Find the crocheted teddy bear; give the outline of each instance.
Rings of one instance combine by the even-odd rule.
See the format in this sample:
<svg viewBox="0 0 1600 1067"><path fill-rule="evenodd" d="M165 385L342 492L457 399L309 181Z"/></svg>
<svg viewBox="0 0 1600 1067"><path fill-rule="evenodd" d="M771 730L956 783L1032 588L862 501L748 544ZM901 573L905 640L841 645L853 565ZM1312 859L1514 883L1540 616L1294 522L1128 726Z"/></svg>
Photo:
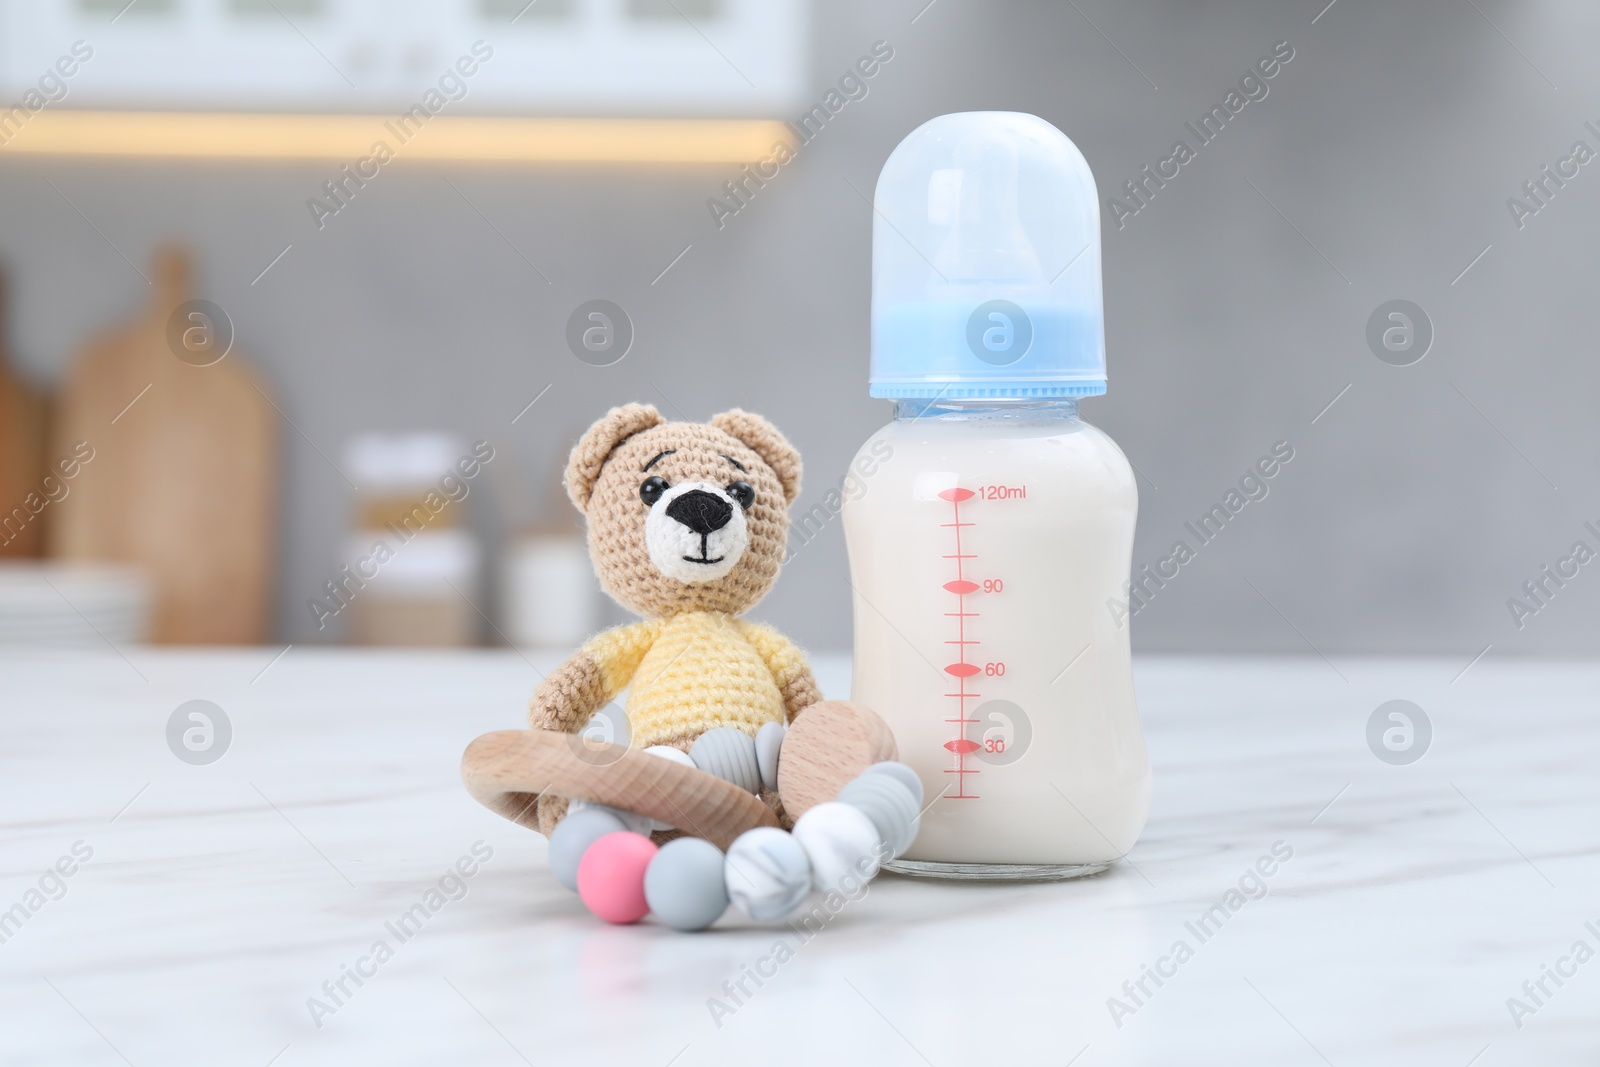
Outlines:
<svg viewBox="0 0 1600 1067"><path fill-rule="evenodd" d="M613 628L589 640L538 686L529 705L533 729L576 732L626 687L631 748L667 745L685 751L707 730L733 726L753 737L765 723L786 723L821 697L804 655L777 630L737 618L761 599L774 583L785 552L788 510L800 490L801 462L798 452L773 425L759 416L735 408L702 424L665 421L652 405L631 404L613 409L586 431L571 453L564 479L569 498L587 518L589 550L604 591L644 620ZM546 793L538 798L537 814L540 830L549 835L568 807L567 798ZM762 799L782 813L773 791L763 790Z"/></svg>

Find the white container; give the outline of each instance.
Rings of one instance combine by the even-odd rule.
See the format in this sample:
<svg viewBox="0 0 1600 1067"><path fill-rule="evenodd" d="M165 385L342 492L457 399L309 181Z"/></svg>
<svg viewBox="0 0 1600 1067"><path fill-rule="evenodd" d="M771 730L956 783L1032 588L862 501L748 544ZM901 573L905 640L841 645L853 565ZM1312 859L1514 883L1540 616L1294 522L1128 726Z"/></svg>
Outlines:
<svg viewBox="0 0 1600 1067"><path fill-rule="evenodd" d="M153 589L147 573L133 566L104 563L57 563L30 561L0 561L0 651L16 647L64 646L102 649L148 641L153 611Z"/></svg>
<svg viewBox="0 0 1600 1067"><path fill-rule="evenodd" d="M895 420L862 446L843 511L854 591L854 698L881 714L895 733L901 758L920 774L930 801L915 843L890 869L948 877L1061 878L1098 871L1131 849L1149 814L1150 770L1133 691L1126 600L1138 500L1132 469L1111 438L1078 418L1078 398L1105 392L1097 196L1086 162L1066 137L1039 118L1011 113L971 113L933 119L902 142L885 165L875 194L872 395L897 400Z"/></svg>
<svg viewBox="0 0 1600 1067"><path fill-rule="evenodd" d="M346 565L336 583L349 608L347 636L355 644L421 647L457 647L476 643L481 621L479 601L480 545L466 525L465 507L481 455L446 433L361 434L348 442L347 465L362 490L353 527L345 541Z"/></svg>
<svg viewBox="0 0 1600 1067"><path fill-rule="evenodd" d="M551 533L527 535L510 546L505 563L505 595L509 636L514 645L569 649L593 635L599 626L598 586L584 537L574 534Z"/></svg>

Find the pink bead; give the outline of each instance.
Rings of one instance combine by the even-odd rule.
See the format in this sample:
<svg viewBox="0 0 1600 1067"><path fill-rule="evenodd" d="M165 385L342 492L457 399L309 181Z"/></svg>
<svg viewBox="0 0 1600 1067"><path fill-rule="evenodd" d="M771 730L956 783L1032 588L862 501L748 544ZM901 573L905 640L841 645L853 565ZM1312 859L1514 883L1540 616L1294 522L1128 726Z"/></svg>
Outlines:
<svg viewBox="0 0 1600 1067"><path fill-rule="evenodd" d="M645 836L622 830L601 836L586 850L578 865L577 882L580 898L595 915L610 923L629 924L639 921L649 912L644 890L645 871L659 848Z"/></svg>

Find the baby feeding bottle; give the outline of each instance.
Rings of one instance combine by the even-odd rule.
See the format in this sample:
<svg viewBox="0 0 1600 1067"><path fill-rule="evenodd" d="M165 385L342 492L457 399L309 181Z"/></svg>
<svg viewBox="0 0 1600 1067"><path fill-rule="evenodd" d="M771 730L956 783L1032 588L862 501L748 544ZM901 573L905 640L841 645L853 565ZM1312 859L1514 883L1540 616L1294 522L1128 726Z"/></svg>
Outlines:
<svg viewBox="0 0 1600 1067"><path fill-rule="evenodd" d="M875 191L870 395L895 401L895 419L866 442L853 463L843 510L854 593L854 699L877 711L893 729L901 758L919 773L931 801L915 843L890 870L957 878L1062 878L1099 871L1131 849L1147 818L1151 776L1132 685L1127 601L1138 494L1130 464L1110 437L1078 417L1079 399L1106 392L1097 193L1089 166L1071 140L1038 116L981 111L935 117L904 139L885 163Z"/></svg>

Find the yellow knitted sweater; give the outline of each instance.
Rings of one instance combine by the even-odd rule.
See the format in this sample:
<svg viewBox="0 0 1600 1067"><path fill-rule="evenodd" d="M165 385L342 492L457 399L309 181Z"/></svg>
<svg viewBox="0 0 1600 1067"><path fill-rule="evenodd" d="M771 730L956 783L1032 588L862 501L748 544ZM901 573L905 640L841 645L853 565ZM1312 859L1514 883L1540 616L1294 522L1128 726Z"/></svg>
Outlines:
<svg viewBox="0 0 1600 1067"><path fill-rule="evenodd" d="M621 626L601 633L582 646L598 663L606 702L631 685L626 707L632 748L672 744L717 727L734 726L753 736L764 723L786 721L782 688L807 670L801 651L773 628L740 620L722 612L698 611Z"/></svg>

